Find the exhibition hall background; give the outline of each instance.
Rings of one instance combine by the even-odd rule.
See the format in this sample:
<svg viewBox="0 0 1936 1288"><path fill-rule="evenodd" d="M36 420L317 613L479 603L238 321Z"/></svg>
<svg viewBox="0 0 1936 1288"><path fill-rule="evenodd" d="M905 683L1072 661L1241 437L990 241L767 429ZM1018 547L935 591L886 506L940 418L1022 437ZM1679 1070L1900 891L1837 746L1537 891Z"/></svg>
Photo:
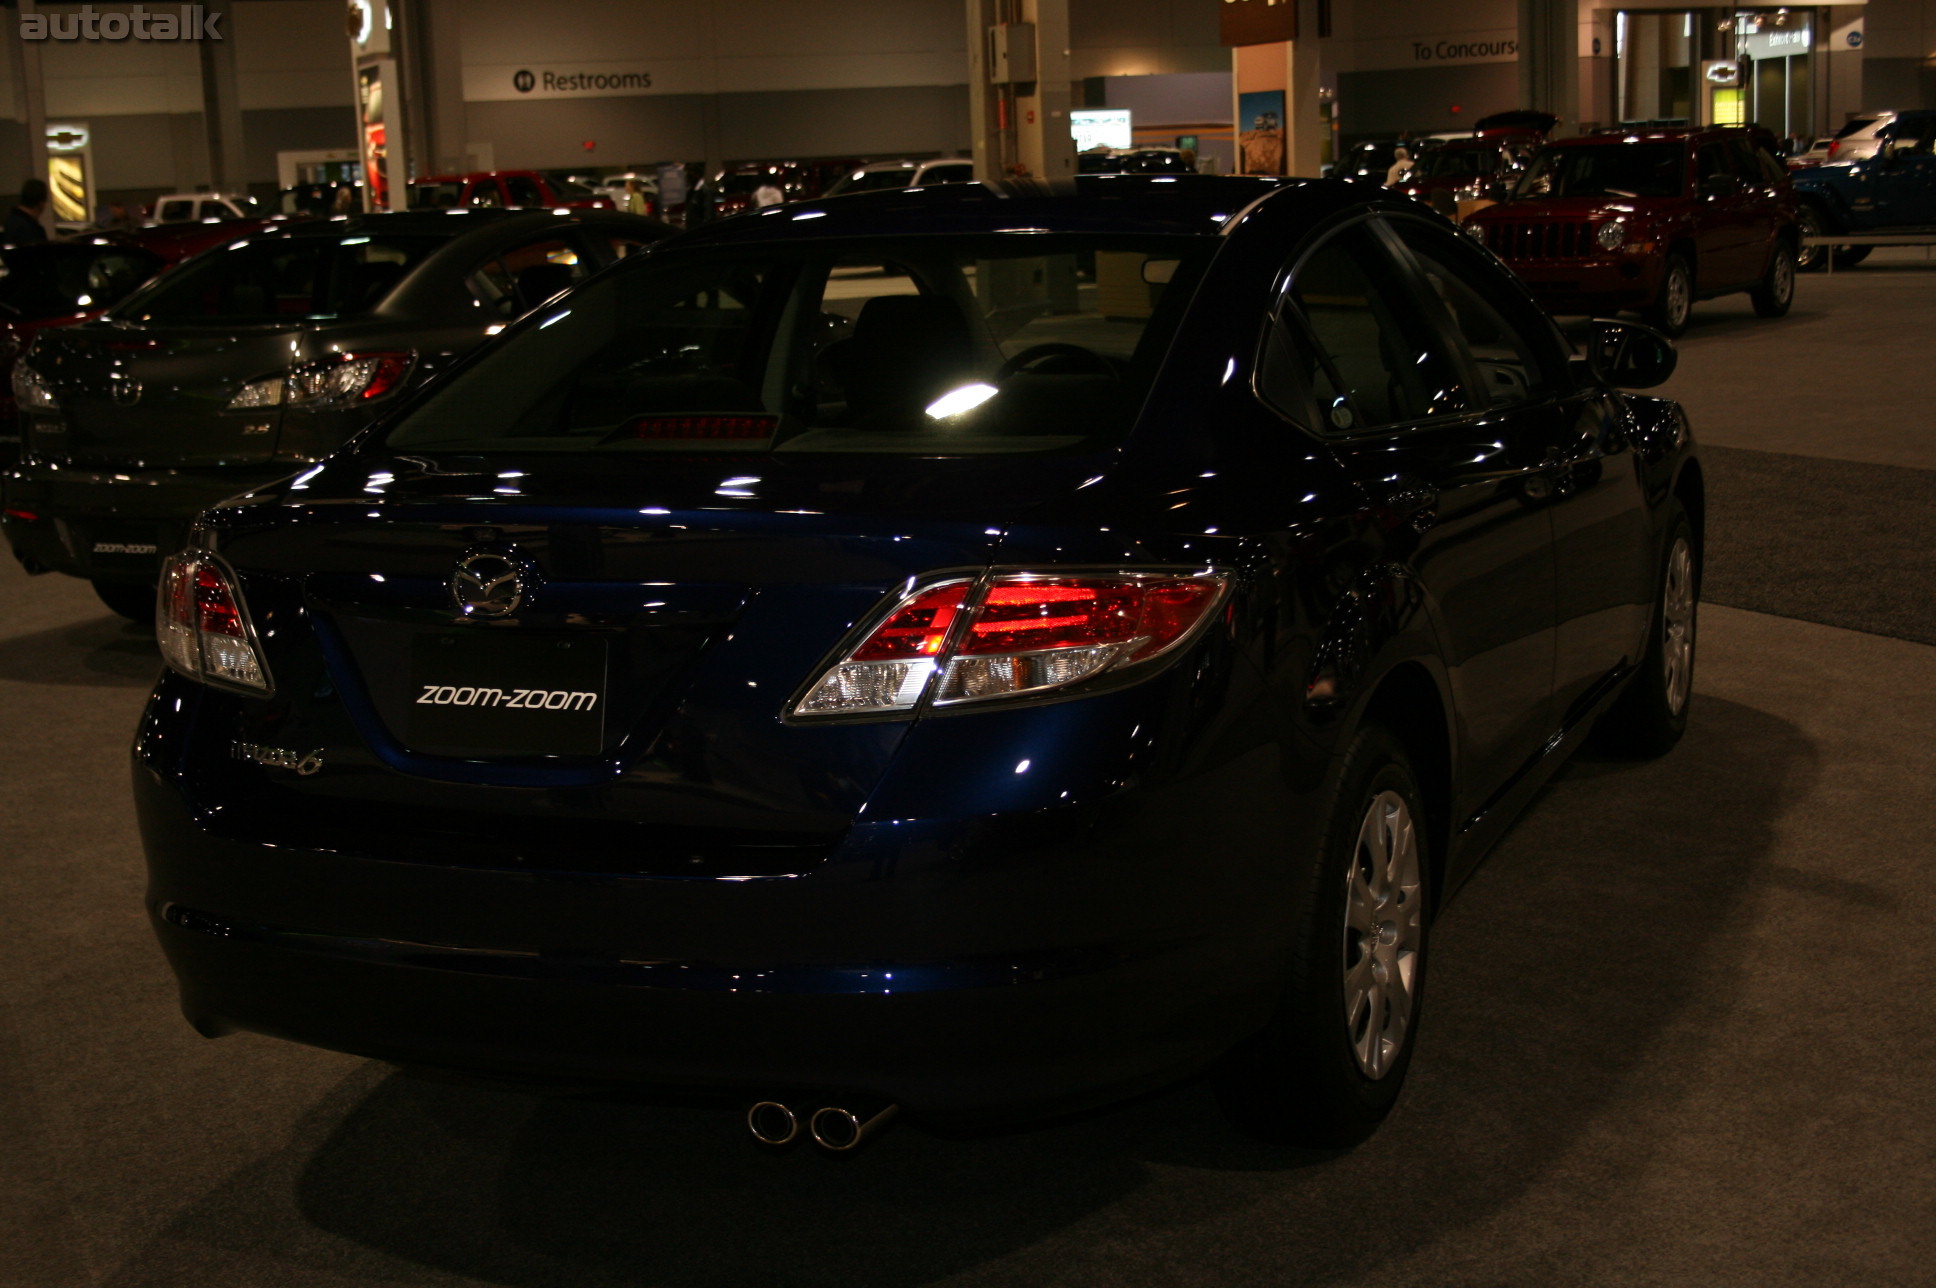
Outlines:
<svg viewBox="0 0 1936 1288"><path fill-rule="evenodd" d="M968 34L977 2L1000 20L1026 0L641 0L415 0L436 166L456 168L605 168L677 160L715 165L758 158L966 155L974 148ZM1629 51L1621 11L1574 0L1292 0L1310 89L1334 112L1340 140L1459 128L1485 112L1543 103L1534 71L1560 86L1562 119L1574 125L1612 123L1623 104L1618 78L1649 80L1656 48ZM37 42L45 121L87 126L97 193L129 200L210 184L212 171L203 60L190 43ZM1219 29L1228 5L1211 0L1067 0L1067 70L1073 107L1131 107L1143 141L1201 135L1203 154L1229 169L1233 56ZM289 180L291 157L353 156L357 138L349 42L342 0L236 0L208 7L223 12L241 136L225 186L265 194ZM1809 32L1809 132L1826 132L1861 108L1936 105L1936 0L1788 7ZM0 63L0 190L31 172L21 46L11 11L5 34L13 55ZM1741 9L1648 7L1624 11L1637 30L1687 33L1693 59ZM1670 106L1645 88L1623 100L1627 109ZM40 4L42 14L78 13L80 5ZM1577 35L1577 59L1564 58L1568 25Z"/></svg>

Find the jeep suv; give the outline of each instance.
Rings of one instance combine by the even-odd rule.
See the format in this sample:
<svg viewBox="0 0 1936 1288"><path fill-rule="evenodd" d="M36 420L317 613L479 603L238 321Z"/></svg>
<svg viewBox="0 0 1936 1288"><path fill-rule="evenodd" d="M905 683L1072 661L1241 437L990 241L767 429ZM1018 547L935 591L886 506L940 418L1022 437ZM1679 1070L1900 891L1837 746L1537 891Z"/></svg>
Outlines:
<svg viewBox="0 0 1936 1288"><path fill-rule="evenodd" d="M1747 290L1760 316L1781 317L1791 306L1800 235L1791 183L1767 132L1745 127L1647 128L1564 139L1539 150L1508 201L1470 215L1464 225L1512 267L1547 308L1554 313L1597 313L1637 309L1649 323L1673 337L1685 331L1694 300Z"/></svg>
<svg viewBox="0 0 1936 1288"><path fill-rule="evenodd" d="M1836 148L1823 163L1793 176L1805 237L1886 231L1936 232L1936 109L1881 114L1880 124L1873 123L1873 149ZM1868 255L1870 246L1845 246L1833 251L1837 267L1853 265ZM1799 258L1802 268L1818 268L1826 259L1827 246L1804 247Z"/></svg>

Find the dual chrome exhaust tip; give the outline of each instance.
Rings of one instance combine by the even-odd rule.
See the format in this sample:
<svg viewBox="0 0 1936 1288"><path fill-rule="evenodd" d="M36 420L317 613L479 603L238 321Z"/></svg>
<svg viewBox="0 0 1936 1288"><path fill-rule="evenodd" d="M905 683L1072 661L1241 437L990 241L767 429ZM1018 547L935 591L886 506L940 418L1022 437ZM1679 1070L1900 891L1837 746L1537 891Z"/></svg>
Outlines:
<svg viewBox="0 0 1936 1288"><path fill-rule="evenodd" d="M864 1118L861 1113L844 1107L828 1105L816 1108L807 1116L804 1128L815 1144L830 1152L845 1153L856 1149L875 1133L897 1113L899 1105L889 1104ZM746 1121L749 1132L761 1144L774 1147L789 1145L800 1137L803 1127L800 1113L778 1101L764 1100L754 1104L747 1112Z"/></svg>

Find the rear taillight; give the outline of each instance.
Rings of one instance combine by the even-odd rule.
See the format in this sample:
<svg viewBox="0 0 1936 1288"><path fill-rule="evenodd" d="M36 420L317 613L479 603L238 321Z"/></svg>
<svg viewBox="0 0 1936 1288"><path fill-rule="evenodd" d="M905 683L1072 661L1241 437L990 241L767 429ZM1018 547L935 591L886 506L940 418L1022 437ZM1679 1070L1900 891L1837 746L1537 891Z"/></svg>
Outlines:
<svg viewBox="0 0 1936 1288"><path fill-rule="evenodd" d="M1843 144L1840 140L1834 140L1829 143L1826 154L1826 158L1832 160Z"/></svg>
<svg viewBox="0 0 1936 1288"><path fill-rule="evenodd" d="M157 636L164 662L182 674L209 683L231 686L255 693L268 693L270 686L257 641L232 574L215 556L199 550L173 555L164 563L157 606Z"/></svg>
<svg viewBox="0 0 1936 1288"><path fill-rule="evenodd" d="M824 672L791 709L794 717L900 713L914 709L925 697L937 706L950 706L1053 691L1159 658L1181 645L1210 619L1228 584L1224 573L1069 575L1012 573L937 583L901 597L843 657Z"/></svg>
<svg viewBox="0 0 1936 1288"><path fill-rule="evenodd" d="M339 354L323 361L306 364L283 374L265 377L242 386L227 404L232 411L287 405L319 407L352 405L381 398L401 387L415 362L414 351Z"/></svg>

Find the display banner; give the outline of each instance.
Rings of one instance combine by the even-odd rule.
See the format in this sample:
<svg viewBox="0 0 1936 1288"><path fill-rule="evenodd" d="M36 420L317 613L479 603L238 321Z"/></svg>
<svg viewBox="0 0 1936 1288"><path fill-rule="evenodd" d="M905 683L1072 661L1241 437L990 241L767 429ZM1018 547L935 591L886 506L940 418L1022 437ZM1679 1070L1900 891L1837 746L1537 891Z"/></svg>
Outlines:
<svg viewBox="0 0 1936 1288"><path fill-rule="evenodd" d="M1077 152L1083 152L1097 147L1132 148L1133 142L1132 115L1130 109L1076 109L1069 112L1071 129Z"/></svg>

